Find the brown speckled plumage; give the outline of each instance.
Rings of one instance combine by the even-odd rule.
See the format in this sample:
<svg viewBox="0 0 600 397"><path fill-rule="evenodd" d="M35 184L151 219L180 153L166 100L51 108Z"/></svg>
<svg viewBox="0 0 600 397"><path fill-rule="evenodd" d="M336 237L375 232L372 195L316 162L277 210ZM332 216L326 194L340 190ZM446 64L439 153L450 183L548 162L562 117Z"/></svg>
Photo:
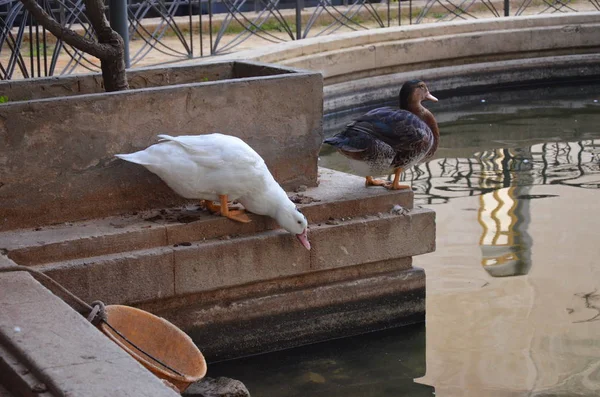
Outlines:
<svg viewBox="0 0 600 397"><path fill-rule="evenodd" d="M335 146L339 152L355 162L365 162L364 166L358 165L363 176L380 175L393 169L401 170L432 157L438 147L439 131L435 119L431 113L421 105L421 101L426 99L438 100L431 95L423 82L419 81L409 81L403 87L400 94L400 108L385 107L374 109L361 116L346 126L345 130L323 142Z"/></svg>

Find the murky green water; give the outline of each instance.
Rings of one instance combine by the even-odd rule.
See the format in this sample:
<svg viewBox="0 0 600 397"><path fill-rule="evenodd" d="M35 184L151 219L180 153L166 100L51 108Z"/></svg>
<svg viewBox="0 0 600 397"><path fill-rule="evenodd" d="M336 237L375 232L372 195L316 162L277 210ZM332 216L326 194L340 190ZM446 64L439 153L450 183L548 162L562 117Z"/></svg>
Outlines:
<svg viewBox="0 0 600 397"><path fill-rule="evenodd" d="M447 99L428 106L441 124L441 145L435 159L405 172L404 179L414 187L416 204L437 210L437 252L415 258L414 266L424 267L427 275L427 329L422 324L209 366L209 376L228 376L243 380L254 396L440 396L600 396L600 184L600 86L574 86L499 93ZM349 172L343 158L324 147L320 165ZM326 134L334 133L354 114L326 118Z"/></svg>

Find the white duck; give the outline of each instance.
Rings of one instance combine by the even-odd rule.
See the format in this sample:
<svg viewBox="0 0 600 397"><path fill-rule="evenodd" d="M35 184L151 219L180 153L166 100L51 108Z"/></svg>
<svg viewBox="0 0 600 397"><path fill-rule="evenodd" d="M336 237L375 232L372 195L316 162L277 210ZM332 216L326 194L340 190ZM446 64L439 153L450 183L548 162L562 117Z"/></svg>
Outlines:
<svg viewBox="0 0 600 397"><path fill-rule="evenodd" d="M118 158L144 166L157 175L174 191L185 198L207 200L206 204L212 211L220 211L221 215L240 222L250 222L243 210L230 210L227 204L228 200L238 200L248 211L274 218L280 226L289 232L295 234L304 247L310 250L310 244L307 237L307 220L272 176L262 158L252 148L239 138L217 133L203 135L174 137L167 135L158 135L160 141L144 150L129 154L116 154ZM211 203L219 200L220 206Z"/></svg>

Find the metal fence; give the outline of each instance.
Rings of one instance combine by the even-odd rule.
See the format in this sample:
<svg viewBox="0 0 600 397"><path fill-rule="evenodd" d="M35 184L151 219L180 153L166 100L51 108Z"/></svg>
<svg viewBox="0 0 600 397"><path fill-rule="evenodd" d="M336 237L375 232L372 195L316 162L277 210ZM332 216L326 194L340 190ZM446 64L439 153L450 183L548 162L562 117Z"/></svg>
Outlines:
<svg viewBox="0 0 600 397"><path fill-rule="evenodd" d="M391 0L378 2L371 0L114 0L107 5L107 17L119 6L127 12L129 62L131 66L151 65L198 57L213 56L246 48L343 32L410 24L441 22L489 17L517 16L545 13L588 11L600 11L600 0L457 0ZM47 76L99 70L98 60L58 40L35 21L18 0L0 0L0 79L10 79ZM89 37L94 36L84 12L83 0L38 0L39 4L61 24ZM121 1L127 1L126 9Z"/></svg>

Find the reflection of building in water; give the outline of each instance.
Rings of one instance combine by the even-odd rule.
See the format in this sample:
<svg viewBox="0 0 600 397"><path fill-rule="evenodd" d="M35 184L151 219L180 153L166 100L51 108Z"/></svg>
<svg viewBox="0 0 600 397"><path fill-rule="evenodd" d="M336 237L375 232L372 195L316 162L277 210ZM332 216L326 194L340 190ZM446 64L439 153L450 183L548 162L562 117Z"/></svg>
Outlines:
<svg viewBox="0 0 600 397"><path fill-rule="evenodd" d="M558 184L584 188L600 188L600 162L598 158L600 146L598 139L577 142L557 142L538 144L523 148L493 149L477 153L471 158L443 158L415 167L406 177L412 182L416 202L431 204L446 202L455 197L480 195L478 220L482 227L480 246L482 253L482 266L493 276L509 276L527 274L531 265L531 252L532 240L527 231L530 220L529 206L532 199L543 198L529 194L532 185Z"/></svg>
<svg viewBox="0 0 600 397"><path fill-rule="evenodd" d="M497 149L484 152L479 156L481 166L480 181L482 188L490 188L490 182L501 188L481 195L479 201L478 220L483 229L480 241L480 247L482 254L481 263L489 274L496 277L520 275L527 274L531 266L531 248L532 242L527 230L530 218L529 213L530 190L532 181L530 172L523 172L532 170L531 153L527 150L521 150Z"/></svg>

